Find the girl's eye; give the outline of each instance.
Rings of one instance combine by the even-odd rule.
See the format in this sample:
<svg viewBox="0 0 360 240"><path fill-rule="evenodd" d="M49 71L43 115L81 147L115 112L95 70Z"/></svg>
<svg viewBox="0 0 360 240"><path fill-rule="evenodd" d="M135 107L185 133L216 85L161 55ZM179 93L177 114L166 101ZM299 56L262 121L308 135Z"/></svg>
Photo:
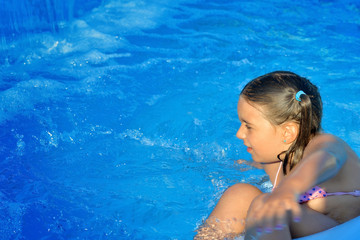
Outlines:
<svg viewBox="0 0 360 240"><path fill-rule="evenodd" d="M246 125L245 126L246 128L250 130L252 128L250 126Z"/></svg>

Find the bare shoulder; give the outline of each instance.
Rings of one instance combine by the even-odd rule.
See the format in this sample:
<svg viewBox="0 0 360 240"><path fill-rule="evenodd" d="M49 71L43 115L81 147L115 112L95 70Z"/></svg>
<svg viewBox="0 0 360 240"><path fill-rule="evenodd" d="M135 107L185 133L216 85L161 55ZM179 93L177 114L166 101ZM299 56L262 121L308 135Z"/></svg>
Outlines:
<svg viewBox="0 0 360 240"><path fill-rule="evenodd" d="M309 142L309 143L305 149L304 153L304 157L318 151L325 151L333 155L339 160L341 161L341 160L345 161L350 159L355 161L358 162L360 161L358 156L355 152L345 141L340 138L336 136L331 134L322 133L317 135Z"/></svg>
<svg viewBox="0 0 360 240"><path fill-rule="evenodd" d="M331 150L331 152L343 149L349 146L341 139L331 134L323 133L316 135L309 143L306 148L304 154L306 154L323 149Z"/></svg>
<svg viewBox="0 0 360 240"><path fill-rule="evenodd" d="M318 144L335 143L343 143L343 140L342 140L338 137L334 135L326 133L319 133L321 134L317 134L309 143L310 144Z"/></svg>
<svg viewBox="0 0 360 240"><path fill-rule="evenodd" d="M349 161L350 160L360 165L360 160L358 156L355 152L345 141L335 135L322 133L315 136L309 143L306 147L304 153L303 157L306 157L320 151L329 153L335 157L341 164Z"/></svg>

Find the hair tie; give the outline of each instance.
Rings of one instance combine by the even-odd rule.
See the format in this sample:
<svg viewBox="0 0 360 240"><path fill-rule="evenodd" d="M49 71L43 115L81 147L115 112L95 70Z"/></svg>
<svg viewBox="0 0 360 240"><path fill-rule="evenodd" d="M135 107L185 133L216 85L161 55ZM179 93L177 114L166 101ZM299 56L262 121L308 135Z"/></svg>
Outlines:
<svg viewBox="0 0 360 240"><path fill-rule="evenodd" d="M297 101L301 102L301 97L300 99L301 95L306 95L306 93L301 90L297 92L295 97Z"/></svg>

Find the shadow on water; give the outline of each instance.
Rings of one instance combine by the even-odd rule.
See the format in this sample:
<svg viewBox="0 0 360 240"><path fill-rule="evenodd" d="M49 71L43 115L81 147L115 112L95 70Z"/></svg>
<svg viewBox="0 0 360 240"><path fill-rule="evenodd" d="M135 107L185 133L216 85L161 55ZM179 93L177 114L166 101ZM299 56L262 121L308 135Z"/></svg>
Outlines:
<svg viewBox="0 0 360 240"><path fill-rule="evenodd" d="M28 33L51 32L58 32L66 23L74 18L80 17L103 3L103 0L93 0L89 1L79 0L22 0L2 0L0 11L0 32L1 40L0 45L3 46L9 44L14 40L20 37L25 37Z"/></svg>

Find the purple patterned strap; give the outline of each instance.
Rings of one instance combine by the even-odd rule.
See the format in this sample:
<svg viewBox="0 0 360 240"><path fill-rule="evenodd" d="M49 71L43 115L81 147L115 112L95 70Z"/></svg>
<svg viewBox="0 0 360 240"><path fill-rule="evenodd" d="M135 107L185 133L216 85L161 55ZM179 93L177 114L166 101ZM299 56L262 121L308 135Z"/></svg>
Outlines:
<svg viewBox="0 0 360 240"><path fill-rule="evenodd" d="M347 195L351 195L356 197L360 197L360 190L356 190L352 192L340 192L328 193L320 187L318 186L316 186L311 189L303 194L299 196L299 198L298 202L300 203L304 203L311 200L319 198L323 198L327 196L334 196Z"/></svg>

